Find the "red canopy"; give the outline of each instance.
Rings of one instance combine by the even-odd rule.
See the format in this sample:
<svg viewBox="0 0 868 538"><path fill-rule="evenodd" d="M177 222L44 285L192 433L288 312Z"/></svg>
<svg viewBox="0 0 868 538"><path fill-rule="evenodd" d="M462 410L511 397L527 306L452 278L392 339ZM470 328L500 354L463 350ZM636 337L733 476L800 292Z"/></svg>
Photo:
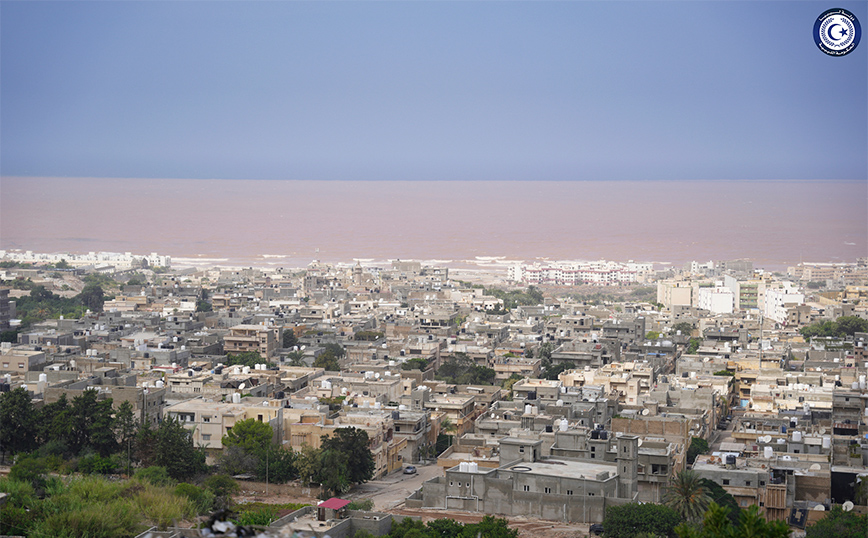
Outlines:
<svg viewBox="0 0 868 538"><path fill-rule="evenodd" d="M318 505L318 507L327 508L335 510L339 510L344 507L348 505L351 501L338 498L334 497L325 501Z"/></svg>

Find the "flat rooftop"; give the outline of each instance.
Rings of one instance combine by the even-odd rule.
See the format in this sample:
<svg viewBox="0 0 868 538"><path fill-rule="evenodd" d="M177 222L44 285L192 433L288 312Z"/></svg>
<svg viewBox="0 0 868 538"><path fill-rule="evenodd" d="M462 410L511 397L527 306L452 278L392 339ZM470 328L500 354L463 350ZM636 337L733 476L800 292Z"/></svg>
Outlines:
<svg viewBox="0 0 868 538"><path fill-rule="evenodd" d="M525 472L531 474L547 476L564 477L577 479L596 480L599 474L605 472L610 473L610 477L617 476L617 464L604 462L596 463L554 459L529 463L527 462L520 462L506 470L516 472ZM527 471L520 471L526 468L530 469Z"/></svg>

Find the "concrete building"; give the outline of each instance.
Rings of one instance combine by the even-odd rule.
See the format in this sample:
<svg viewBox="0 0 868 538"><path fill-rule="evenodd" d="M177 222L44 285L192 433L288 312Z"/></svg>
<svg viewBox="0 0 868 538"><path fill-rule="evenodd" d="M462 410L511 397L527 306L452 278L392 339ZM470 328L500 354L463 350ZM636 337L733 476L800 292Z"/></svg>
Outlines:
<svg viewBox="0 0 868 538"><path fill-rule="evenodd" d="M638 438L634 436L623 436L614 441L608 460L561 457L541 458L542 440L510 438L500 440L500 467L492 469L470 462L445 470L445 475L425 482L420 490L406 500L407 507L452 509L511 517L522 516L567 521L602 522L607 507L625 504L636 500L638 495Z"/></svg>
<svg viewBox="0 0 868 538"><path fill-rule="evenodd" d="M765 291L765 301L763 311L765 317L771 319L781 324L786 324L788 319L787 312L790 307L801 305L804 301L804 294L800 292L790 283L785 283L779 288L770 288Z"/></svg>
<svg viewBox="0 0 868 538"><path fill-rule="evenodd" d="M278 347L278 341L280 329L275 327L269 327L262 325L252 325L242 324L231 327L228 333L224 338L224 349L226 353L258 352L263 358L267 359L273 357Z"/></svg>

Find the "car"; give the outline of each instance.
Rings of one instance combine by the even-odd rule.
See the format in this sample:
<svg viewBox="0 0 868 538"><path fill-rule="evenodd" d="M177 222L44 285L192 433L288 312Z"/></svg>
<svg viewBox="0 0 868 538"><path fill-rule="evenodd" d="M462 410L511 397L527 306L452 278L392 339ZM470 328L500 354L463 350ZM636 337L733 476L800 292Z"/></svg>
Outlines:
<svg viewBox="0 0 868 538"><path fill-rule="evenodd" d="M415 466L408 466L404 468L403 473L404 474L414 474L418 471L417 470Z"/></svg>
<svg viewBox="0 0 868 538"><path fill-rule="evenodd" d="M604 528L602 524L592 524L589 528L590 532L594 534L599 536L603 534L604 530Z"/></svg>

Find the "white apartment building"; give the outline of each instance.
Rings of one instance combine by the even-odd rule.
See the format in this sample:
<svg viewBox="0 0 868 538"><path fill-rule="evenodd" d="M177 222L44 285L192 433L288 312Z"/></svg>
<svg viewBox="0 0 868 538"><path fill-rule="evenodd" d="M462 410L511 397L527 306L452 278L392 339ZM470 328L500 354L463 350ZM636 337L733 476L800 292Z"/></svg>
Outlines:
<svg viewBox="0 0 868 538"><path fill-rule="evenodd" d="M623 263L601 260L592 262L553 262L547 265L536 263L532 265L513 265L508 270L508 278L513 281L530 284L573 285L591 284L596 285L614 285L637 282L647 273L651 271L654 266L650 263L639 263L633 262Z"/></svg>
<svg viewBox="0 0 868 538"><path fill-rule="evenodd" d="M735 295L731 289L719 285L714 287L700 287L697 296L697 306L702 309L708 310L714 314L728 314L734 312Z"/></svg>
<svg viewBox="0 0 868 538"><path fill-rule="evenodd" d="M784 282L780 288L770 288L765 290L765 300L763 312L765 317L782 324L786 323L787 317L787 307L804 303L804 294L802 293L789 282Z"/></svg>

